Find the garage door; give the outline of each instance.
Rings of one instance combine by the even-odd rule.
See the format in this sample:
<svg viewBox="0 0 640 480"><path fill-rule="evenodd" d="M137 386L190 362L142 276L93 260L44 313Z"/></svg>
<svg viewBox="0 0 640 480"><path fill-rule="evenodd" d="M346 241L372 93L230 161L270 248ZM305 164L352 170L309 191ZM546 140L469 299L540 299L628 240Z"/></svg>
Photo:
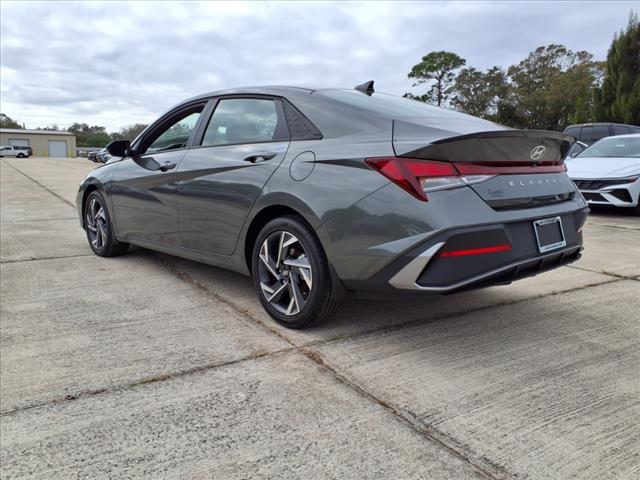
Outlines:
<svg viewBox="0 0 640 480"><path fill-rule="evenodd" d="M29 140L27 139L9 139L9 145L14 146L30 147Z"/></svg>
<svg viewBox="0 0 640 480"><path fill-rule="evenodd" d="M52 140L48 140L48 157L67 157L67 146L66 141Z"/></svg>

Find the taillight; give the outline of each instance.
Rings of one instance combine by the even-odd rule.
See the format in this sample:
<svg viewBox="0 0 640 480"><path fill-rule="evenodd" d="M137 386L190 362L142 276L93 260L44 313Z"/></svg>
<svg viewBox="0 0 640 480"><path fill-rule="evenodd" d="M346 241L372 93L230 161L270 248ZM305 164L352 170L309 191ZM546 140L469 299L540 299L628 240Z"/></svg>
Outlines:
<svg viewBox="0 0 640 480"><path fill-rule="evenodd" d="M451 163L399 157L366 158L366 163L419 200L427 201L427 192L461 187L467 185L485 181L495 176L495 174L476 174L461 176L455 166Z"/></svg>

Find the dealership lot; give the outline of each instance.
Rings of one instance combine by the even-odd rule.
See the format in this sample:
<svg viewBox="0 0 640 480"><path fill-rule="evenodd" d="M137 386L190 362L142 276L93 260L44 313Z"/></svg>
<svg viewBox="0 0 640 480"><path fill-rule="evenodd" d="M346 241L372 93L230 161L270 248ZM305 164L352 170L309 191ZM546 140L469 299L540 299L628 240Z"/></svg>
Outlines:
<svg viewBox="0 0 640 480"><path fill-rule="evenodd" d="M77 184L95 165L83 159L3 159L1 167L1 319L0 328L1 474L3 478L147 477L152 478L533 478L640 478L640 218L609 211L593 213L585 226L585 256L574 265L506 286L452 296L392 303L354 302L343 306L334 321L307 331L290 331L276 325L261 308L249 279L236 274L137 248L114 260L95 257L87 246L74 206Z"/></svg>

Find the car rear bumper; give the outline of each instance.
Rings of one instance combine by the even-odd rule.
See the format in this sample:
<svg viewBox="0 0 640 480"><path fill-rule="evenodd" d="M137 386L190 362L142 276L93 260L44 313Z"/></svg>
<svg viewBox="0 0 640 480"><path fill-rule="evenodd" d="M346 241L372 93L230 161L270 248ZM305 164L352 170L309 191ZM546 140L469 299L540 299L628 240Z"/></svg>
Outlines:
<svg viewBox="0 0 640 480"><path fill-rule="evenodd" d="M509 283L515 280L538 274L572 262L580 258L582 247L581 229L587 217L588 209L582 209L561 215L566 245L541 254L532 222L539 218L461 228L452 228L437 234L408 251L367 281L344 281L345 288L356 291L417 292L437 294L448 294L470 289ZM493 245L509 245L510 249L486 253L455 256L442 256L443 252L457 248L481 249Z"/></svg>

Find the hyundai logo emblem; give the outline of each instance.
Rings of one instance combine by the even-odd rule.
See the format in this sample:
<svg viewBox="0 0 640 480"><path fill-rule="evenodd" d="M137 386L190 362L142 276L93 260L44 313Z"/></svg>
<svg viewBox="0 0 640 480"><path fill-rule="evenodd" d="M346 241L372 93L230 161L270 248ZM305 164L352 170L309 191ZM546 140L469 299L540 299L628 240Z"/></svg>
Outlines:
<svg viewBox="0 0 640 480"><path fill-rule="evenodd" d="M532 149L530 153L530 158L533 160L538 160L543 157L546 150L546 149L543 145L539 145Z"/></svg>

